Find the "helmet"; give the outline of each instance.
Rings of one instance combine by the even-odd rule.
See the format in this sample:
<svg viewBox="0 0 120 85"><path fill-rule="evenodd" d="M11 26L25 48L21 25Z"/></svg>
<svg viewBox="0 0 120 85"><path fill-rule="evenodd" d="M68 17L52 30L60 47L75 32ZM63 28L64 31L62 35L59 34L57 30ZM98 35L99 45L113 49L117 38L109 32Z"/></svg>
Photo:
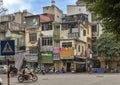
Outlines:
<svg viewBox="0 0 120 85"><path fill-rule="evenodd" d="M29 68L27 64L25 67L25 68Z"/></svg>

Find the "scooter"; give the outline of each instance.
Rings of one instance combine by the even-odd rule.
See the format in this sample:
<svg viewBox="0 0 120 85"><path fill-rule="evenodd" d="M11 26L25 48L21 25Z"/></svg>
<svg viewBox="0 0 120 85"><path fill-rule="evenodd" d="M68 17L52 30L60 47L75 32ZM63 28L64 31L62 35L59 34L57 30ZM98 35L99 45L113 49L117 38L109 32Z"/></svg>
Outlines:
<svg viewBox="0 0 120 85"><path fill-rule="evenodd" d="M36 82L38 79L37 75L32 71L31 70L30 75L26 75L22 73L19 73L18 76L18 81L21 82L28 80L33 80L31 81Z"/></svg>
<svg viewBox="0 0 120 85"><path fill-rule="evenodd" d="M41 70L41 72L44 76L46 72L45 70Z"/></svg>

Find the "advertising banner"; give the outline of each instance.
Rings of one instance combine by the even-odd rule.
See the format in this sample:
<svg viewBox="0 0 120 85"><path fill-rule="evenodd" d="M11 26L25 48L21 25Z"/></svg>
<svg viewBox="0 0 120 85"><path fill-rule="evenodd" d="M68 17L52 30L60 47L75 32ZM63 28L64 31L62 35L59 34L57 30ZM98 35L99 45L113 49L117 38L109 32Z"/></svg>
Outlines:
<svg viewBox="0 0 120 85"><path fill-rule="evenodd" d="M25 54L25 60L29 62L38 62L38 54Z"/></svg>
<svg viewBox="0 0 120 85"><path fill-rule="evenodd" d="M40 63L53 63L53 52L51 51L47 51L49 52L41 52L40 55Z"/></svg>
<svg viewBox="0 0 120 85"><path fill-rule="evenodd" d="M74 51L72 47L70 48L71 47L67 48L61 48L60 53L60 58L63 59L74 59Z"/></svg>
<svg viewBox="0 0 120 85"><path fill-rule="evenodd" d="M53 53L55 54L60 53L60 48L58 47L53 47Z"/></svg>
<svg viewBox="0 0 120 85"><path fill-rule="evenodd" d="M60 48L58 47L53 47L53 53L54 55L53 60L60 60L60 54L59 54L60 52Z"/></svg>
<svg viewBox="0 0 120 85"><path fill-rule="evenodd" d="M54 54L54 56L53 60L60 60L60 54Z"/></svg>

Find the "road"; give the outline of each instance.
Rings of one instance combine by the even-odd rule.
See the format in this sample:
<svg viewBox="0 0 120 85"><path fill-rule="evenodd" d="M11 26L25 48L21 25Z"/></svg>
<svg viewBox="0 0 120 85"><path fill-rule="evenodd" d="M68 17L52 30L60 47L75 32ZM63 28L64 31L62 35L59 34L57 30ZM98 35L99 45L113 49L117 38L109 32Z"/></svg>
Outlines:
<svg viewBox="0 0 120 85"><path fill-rule="evenodd" d="M120 85L120 76L119 72L118 74L91 74L83 73L85 74L79 73L75 74L69 73L65 73L67 74L48 74L44 75L38 74L39 79L38 80L37 82L27 81L23 83L19 83L17 80L17 77L12 77L10 80L10 85ZM3 85L8 85L7 83L7 79L6 75L0 74L0 78L1 76L3 80Z"/></svg>

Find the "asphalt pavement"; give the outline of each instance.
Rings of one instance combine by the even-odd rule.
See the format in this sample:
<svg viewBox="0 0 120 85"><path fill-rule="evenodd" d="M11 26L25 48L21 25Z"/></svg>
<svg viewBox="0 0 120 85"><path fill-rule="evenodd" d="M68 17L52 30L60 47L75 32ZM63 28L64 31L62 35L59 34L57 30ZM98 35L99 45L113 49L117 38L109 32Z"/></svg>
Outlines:
<svg viewBox="0 0 120 85"><path fill-rule="evenodd" d="M26 81L22 83L19 83L17 80L17 76L15 77L11 77L10 80L10 85L120 85L120 73L106 73L104 74L100 73L96 74L98 73L94 74L96 73L91 74L85 73L66 73L62 74L47 74L43 75L41 74L37 74L38 78L39 78L38 81L34 82L30 81ZM0 77L2 77L3 81L3 85L8 85L7 80L7 75L1 74L0 73Z"/></svg>

